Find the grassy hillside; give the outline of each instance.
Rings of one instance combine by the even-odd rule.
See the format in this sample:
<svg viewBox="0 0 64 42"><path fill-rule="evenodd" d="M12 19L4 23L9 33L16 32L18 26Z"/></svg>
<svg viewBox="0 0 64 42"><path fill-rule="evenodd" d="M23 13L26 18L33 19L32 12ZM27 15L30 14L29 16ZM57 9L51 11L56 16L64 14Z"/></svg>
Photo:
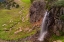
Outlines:
<svg viewBox="0 0 64 42"><path fill-rule="evenodd" d="M29 3L30 5L30 0L22 0L22 2Z"/></svg>
<svg viewBox="0 0 64 42"><path fill-rule="evenodd" d="M0 9L0 39L7 40L15 40L25 38L34 34L37 32L36 30L32 30L32 26L33 27L31 23L29 21L29 9L31 4L30 0L18 0L20 1L17 0L15 1L21 6L18 8L12 8L11 10L5 9ZM63 42L64 42L64 36L60 36L52 35L51 39L50 37L50 42L60 40ZM56 3L55 3L56 5L58 4ZM59 4L60 6L62 5L60 4ZM62 17L61 16L61 18L62 18Z"/></svg>
<svg viewBox="0 0 64 42"><path fill-rule="evenodd" d="M21 2L20 3L20 7L18 8L12 8L11 10L3 9L0 10L0 39L9 40L15 40L20 38L24 38L31 35L35 33L35 30L31 31L28 31L31 30L31 26L32 27L29 21L29 10L30 4L30 0L20 0ZM27 30L27 29L28 29L29 30Z"/></svg>

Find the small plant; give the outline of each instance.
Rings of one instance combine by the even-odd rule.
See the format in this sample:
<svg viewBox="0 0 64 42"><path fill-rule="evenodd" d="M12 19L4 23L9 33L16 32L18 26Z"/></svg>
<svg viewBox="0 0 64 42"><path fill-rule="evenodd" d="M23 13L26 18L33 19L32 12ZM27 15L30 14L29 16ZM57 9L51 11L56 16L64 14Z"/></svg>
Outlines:
<svg viewBox="0 0 64 42"><path fill-rule="evenodd" d="M54 4L53 2L53 6L60 7L64 7L64 0L58 0L57 2L56 0Z"/></svg>
<svg viewBox="0 0 64 42"><path fill-rule="evenodd" d="M60 16L60 19L63 20L64 20L64 15Z"/></svg>
<svg viewBox="0 0 64 42"><path fill-rule="evenodd" d="M19 8L19 5L17 3L16 8Z"/></svg>

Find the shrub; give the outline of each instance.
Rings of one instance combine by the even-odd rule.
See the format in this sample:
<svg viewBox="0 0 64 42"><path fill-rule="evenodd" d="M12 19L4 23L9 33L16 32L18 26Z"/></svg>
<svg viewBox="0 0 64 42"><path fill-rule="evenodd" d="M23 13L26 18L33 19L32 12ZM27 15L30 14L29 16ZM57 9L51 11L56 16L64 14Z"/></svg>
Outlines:
<svg viewBox="0 0 64 42"><path fill-rule="evenodd" d="M19 8L19 5L17 3L16 8Z"/></svg>
<svg viewBox="0 0 64 42"><path fill-rule="evenodd" d="M53 6L60 7L64 7L64 0L57 0L59 1L55 1L53 4Z"/></svg>

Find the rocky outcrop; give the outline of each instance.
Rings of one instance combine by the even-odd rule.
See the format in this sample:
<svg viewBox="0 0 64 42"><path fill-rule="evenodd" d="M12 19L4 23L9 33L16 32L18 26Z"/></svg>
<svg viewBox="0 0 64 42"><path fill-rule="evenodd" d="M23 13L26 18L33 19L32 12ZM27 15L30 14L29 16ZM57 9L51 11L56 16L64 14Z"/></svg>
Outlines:
<svg viewBox="0 0 64 42"><path fill-rule="evenodd" d="M30 8L30 22L35 25L34 23L36 23L38 27L38 22L39 24L40 25L41 25L43 17L44 17L46 11L45 6L46 6L45 2L42 2L41 0L39 1L34 1ZM50 29L54 23L54 14L50 14L53 12L49 12L49 15L47 21L48 19L48 24L47 24L49 28L48 29L48 30L52 30ZM39 41L38 40L38 35L36 39L36 37L37 34L40 35L38 34L40 33L36 33L35 37L30 38L34 40L31 41L36 42L41 42ZM48 42L48 40L46 38L49 38L47 37L46 36L45 41L43 42ZM47 36L49 36L48 34ZM50 16L51 16L51 17L50 18Z"/></svg>
<svg viewBox="0 0 64 42"><path fill-rule="evenodd" d="M52 29L54 33L58 36L62 35L64 31L64 25L63 27L64 23L64 22L61 17L64 15L64 7L53 7L50 11L52 15L53 13L54 18L54 22L53 29ZM50 15L50 17L51 17L51 16Z"/></svg>
<svg viewBox="0 0 64 42"><path fill-rule="evenodd" d="M58 36L60 36L64 35L64 25L63 27L64 23L64 16L63 18L64 14L64 7L61 6L61 7L58 6L57 8L56 5L51 7L50 8L48 11L49 14L48 19L48 30L49 34L54 34ZM30 22L33 23L37 22L41 21L41 22L40 25L42 22L41 19L42 21L42 19L44 15L45 9L46 11L45 7L45 3L40 1L34 1L30 9ZM47 7L47 9L48 9L48 8ZM36 24L37 24L38 23L36 23Z"/></svg>
<svg viewBox="0 0 64 42"><path fill-rule="evenodd" d="M41 21L43 17L45 10L45 2L39 1L34 1L30 8L30 22L33 23Z"/></svg>

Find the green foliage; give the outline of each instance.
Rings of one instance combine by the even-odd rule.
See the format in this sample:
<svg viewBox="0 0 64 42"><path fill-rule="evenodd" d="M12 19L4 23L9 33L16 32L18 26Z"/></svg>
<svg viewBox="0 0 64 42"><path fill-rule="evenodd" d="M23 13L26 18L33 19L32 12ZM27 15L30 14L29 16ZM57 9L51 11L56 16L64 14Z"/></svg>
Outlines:
<svg viewBox="0 0 64 42"><path fill-rule="evenodd" d="M50 9L53 7L64 7L64 0L47 0L46 8L49 10Z"/></svg>
<svg viewBox="0 0 64 42"><path fill-rule="evenodd" d="M60 19L63 20L64 20L64 15L60 16Z"/></svg>
<svg viewBox="0 0 64 42"><path fill-rule="evenodd" d="M64 36L60 36L52 35L51 39L50 37L50 42L58 40L62 40L60 41L64 42Z"/></svg>
<svg viewBox="0 0 64 42"><path fill-rule="evenodd" d="M45 0L48 2L54 1L52 0Z"/></svg>
<svg viewBox="0 0 64 42"><path fill-rule="evenodd" d="M12 7L19 8L19 3L18 5L15 1L14 3L14 0L7 0L5 1L0 3L0 7L3 7L10 10L11 7L14 8Z"/></svg>
<svg viewBox="0 0 64 42"><path fill-rule="evenodd" d="M29 5L30 1L31 0L21 0L25 3L28 3Z"/></svg>
<svg viewBox="0 0 64 42"><path fill-rule="evenodd" d="M60 7L64 7L64 0L57 0L59 1L55 1L53 4L53 6Z"/></svg>

